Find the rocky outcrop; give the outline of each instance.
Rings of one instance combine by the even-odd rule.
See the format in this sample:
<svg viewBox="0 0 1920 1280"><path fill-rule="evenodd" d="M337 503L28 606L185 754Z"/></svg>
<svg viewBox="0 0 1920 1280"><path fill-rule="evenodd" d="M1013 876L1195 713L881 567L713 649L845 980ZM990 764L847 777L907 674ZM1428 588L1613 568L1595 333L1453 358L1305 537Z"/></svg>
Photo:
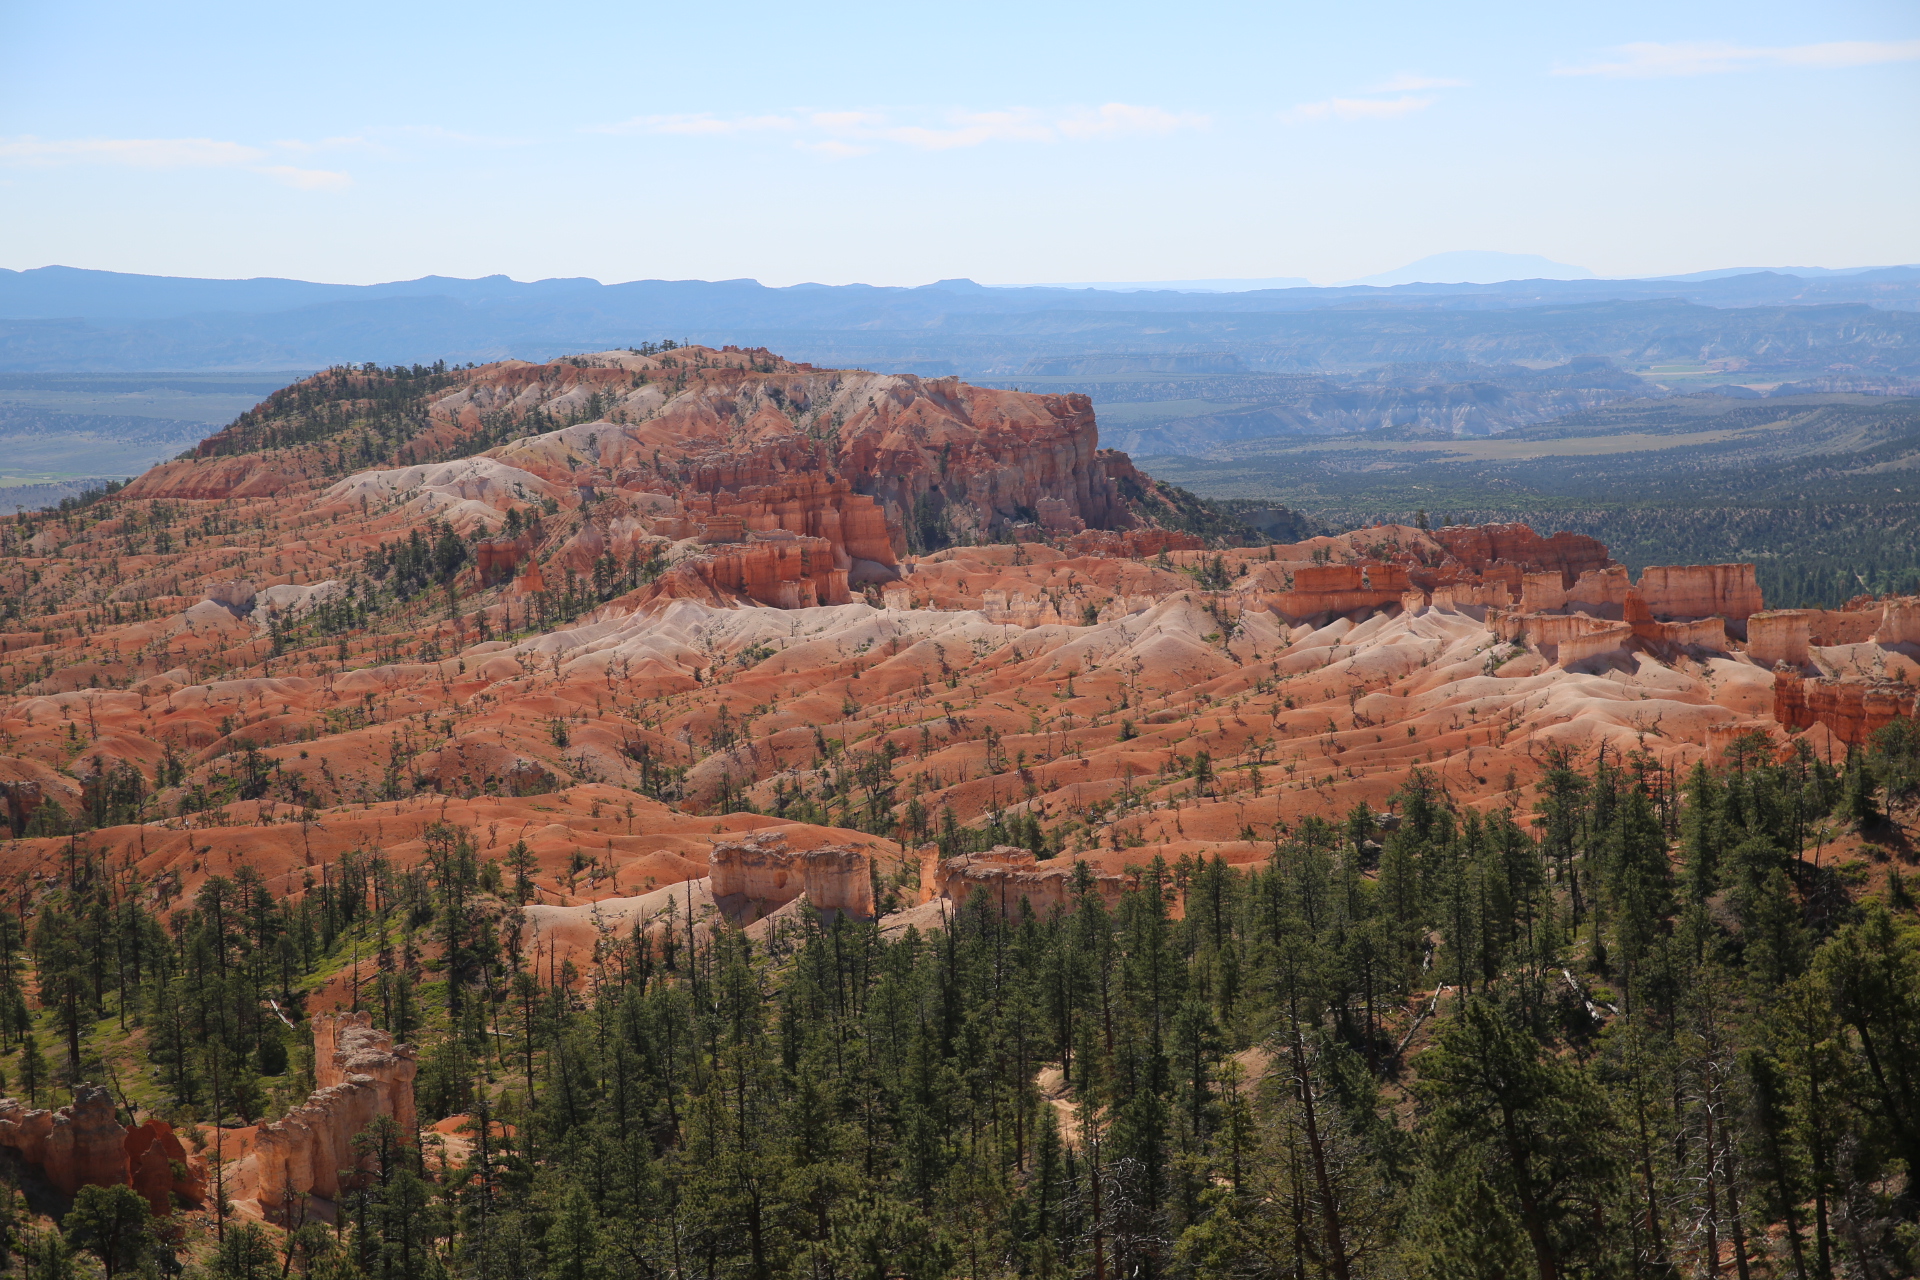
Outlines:
<svg viewBox="0 0 1920 1280"><path fill-rule="evenodd" d="M524 534L516 537L479 538L474 545L474 558L482 585L492 586L511 581L520 565L533 555L534 545L532 537Z"/></svg>
<svg viewBox="0 0 1920 1280"><path fill-rule="evenodd" d="M198 1204L205 1198L204 1169L190 1161L186 1150L168 1123L157 1119L150 1119L126 1131L123 1143L130 1184L144 1197L155 1216L163 1216L171 1212L176 1203Z"/></svg>
<svg viewBox="0 0 1920 1280"><path fill-rule="evenodd" d="M834 546L825 539L791 535L783 534L755 535L748 541L712 546L706 559L694 563L716 585L742 594L758 603L787 610L848 603L850 597L848 569L838 566Z"/></svg>
<svg viewBox="0 0 1920 1280"><path fill-rule="evenodd" d="M512 361L490 367L430 407L449 439L480 424L484 415L575 417L597 404L606 417L531 436L491 451L499 463L535 478L550 493L598 494L643 489L750 503L796 503L815 522L836 509L846 525L844 539L822 528L778 522L798 534L828 537L854 558L885 565L908 550L907 526L923 518L941 523L951 538L991 538L1024 521L1060 534L1135 527L1107 466L1096 464L1097 434L1092 407L1085 395L1042 395L970 386L956 379L817 370L762 354L690 348L657 357L611 352L541 366ZM801 491L816 482L871 501L872 523L855 507Z"/></svg>
<svg viewBox="0 0 1920 1280"><path fill-rule="evenodd" d="M46 1172L51 1183L70 1195L82 1185L108 1186L126 1182L128 1169L124 1143L126 1129L117 1120L117 1109L107 1088L83 1083L74 1090L74 1103L56 1110L46 1142Z"/></svg>
<svg viewBox="0 0 1920 1280"><path fill-rule="evenodd" d="M1513 601L1509 583L1502 581L1476 583L1460 582L1436 587L1426 595L1426 604L1432 607L1455 611L1461 611L1472 608L1497 609L1509 607Z"/></svg>
<svg viewBox="0 0 1920 1280"><path fill-rule="evenodd" d="M1032 852L1008 846L997 846L987 852L962 855L938 861L933 869L931 894L964 905L976 891L983 891L1005 918L1018 918L1023 904L1042 920L1054 912L1072 912L1080 901L1074 889L1075 867L1058 858L1042 868ZM1092 886L1109 909L1116 908L1131 883L1127 876L1090 869Z"/></svg>
<svg viewBox="0 0 1920 1280"><path fill-rule="evenodd" d="M128 1182L128 1165L124 1142L127 1131L118 1122L116 1108L106 1088L84 1083L76 1087L72 1103L57 1110L31 1109L16 1099L0 1099L0 1144L18 1151L25 1162L39 1168L53 1186L68 1196L84 1185L109 1186Z"/></svg>
<svg viewBox="0 0 1920 1280"><path fill-rule="evenodd" d="M4 802L4 816L14 835L24 834L35 810L51 799L71 813L81 797L81 788L70 776L59 772L39 760L11 755L0 757L0 802Z"/></svg>
<svg viewBox="0 0 1920 1280"><path fill-rule="evenodd" d="M983 591L981 609L989 621L1001 624L1031 627L1063 623L1063 619L1054 600L1044 595L1036 597L1017 591L1010 593L1006 589L989 588Z"/></svg>
<svg viewBox="0 0 1920 1280"><path fill-rule="evenodd" d="M1635 639L1652 645L1725 651L1727 644L1723 622L1718 617L1665 623L1651 618L1637 596L1629 595L1623 621L1596 618L1584 613L1552 613L1502 612L1489 616L1490 629L1503 639L1526 643L1562 667L1621 650Z"/></svg>
<svg viewBox="0 0 1920 1280"><path fill-rule="evenodd" d="M0 1099L0 1145L15 1150L27 1164L40 1170L50 1184L69 1197L83 1186L131 1185L146 1199L154 1215L165 1216L181 1201L198 1204L204 1197L203 1170L194 1163L168 1123L152 1118L130 1129L122 1126L107 1088L84 1083L76 1088L73 1103L55 1110L33 1109L16 1099Z"/></svg>
<svg viewBox="0 0 1920 1280"><path fill-rule="evenodd" d="M45 1170L48 1153L47 1141L52 1129L53 1111L31 1107L17 1098L0 1099L0 1145L17 1152L27 1165Z"/></svg>
<svg viewBox="0 0 1920 1280"><path fill-rule="evenodd" d="M1808 729L1817 724L1825 726L1837 739L1850 744L1864 744L1874 732L1900 717L1913 717L1917 698L1913 686L1891 681L1872 681L1807 678L1796 672L1776 670L1774 674L1774 719L1791 729Z"/></svg>
<svg viewBox="0 0 1920 1280"><path fill-rule="evenodd" d="M1171 551L1203 549L1205 542L1197 536L1186 532L1155 527L1147 527L1120 531L1091 529L1076 533L1058 543L1069 555L1118 558L1143 558Z"/></svg>
<svg viewBox="0 0 1920 1280"><path fill-rule="evenodd" d="M1366 613L1401 604L1410 584L1407 568L1393 564L1370 563L1349 565L1303 566L1291 570L1289 590L1256 592L1253 599L1291 624L1323 617Z"/></svg>
<svg viewBox="0 0 1920 1280"><path fill-rule="evenodd" d="M130 483L121 493L124 498L216 499L267 497L284 493L309 479L303 467L282 455L255 454L210 458L199 457L158 465Z"/></svg>
<svg viewBox="0 0 1920 1280"><path fill-rule="evenodd" d="M684 504L687 520L694 522L704 543L736 542L757 533L820 539L830 544L842 570L857 569L873 580L892 579L897 559L885 512L870 496L852 491L850 480L815 474L796 477L783 483L687 495Z"/></svg>
<svg viewBox="0 0 1920 1280"><path fill-rule="evenodd" d="M1749 654L1754 661L1769 667L1782 662L1798 667L1810 661L1812 647L1832 647L1875 642L1885 644L1902 643L1896 638L1920 629L1920 611L1908 608L1909 602L1895 601L1876 609L1819 610L1815 609L1771 610L1752 614L1747 621Z"/></svg>
<svg viewBox="0 0 1920 1280"><path fill-rule="evenodd" d="M1635 588L1655 617L1690 618L1718 616L1732 622L1744 622L1749 616L1765 609L1752 564L1724 564L1680 566L1647 566Z"/></svg>
<svg viewBox="0 0 1920 1280"><path fill-rule="evenodd" d="M1510 566L1525 572L1559 572L1564 585L1571 585L1584 573L1603 568L1611 563L1605 544L1594 538L1561 530L1545 538L1524 523L1450 526L1434 531L1432 536L1464 567L1479 575L1497 567Z"/></svg>
<svg viewBox="0 0 1920 1280"><path fill-rule="evenodd" d="M1633 627L1624 623L1604 623L1591 630L1570 637L1559 647L1556 664L1564 668L1598 657L1619 653L1634 637Z"/></svg>
<svg viewBox="0 0 1920 1280"><path fill-rule="evenodd" d="M243 580L209 582L202 588L202 599L221 605L238 618L250 614L253 608L257 590L252 582Z"/></svg>
<svg viewBox="0 0 1920 1280"><path fill-rule="evenodd" d="M1881 613L1881 620L1873 638L1878 643L1883 645L1906 644L1920 644L1920 599L1905 598L1885 601Z"/></svg>
<svg viewBox="0 0 1920 1280"><path fill-rule="evenodd" d="M1807 610L1773 610L1751 614L1747 620L1749 657L1758 664L1770 668L1782 663L1797 668L1807 663L1810 657L1811 625Z"/></svg>
<svg viewBox="0 0 1920 1280"><path fill-rule="evenodd" d="M753 833L740 840L715 843L709 858L712 894L719 901L731 899L754 906L761 915L804 896L814 908L869 920L874 914L870 855L860 849L836 844L803 850L787 849L785 836L779 832Z"/></svg>
<svg viewBox="0 0 1920 1280"><path fill-rule="evenodd" d="M228 1194L237 1200L253 1199L269 1217L301 1194L336 1200L342 1188L341 1171L358 1169L365 1161L353 1148L352 1140L381 1116L391 1117L403 1141L412 1142L418 1125L413 1092L417 1063L411 1046L395 1044L388 1033L373 1028L367 1012L313 1018L316 1090L304 1104L256 1133L254 1150L236 1164L228 1180Z"/></svg>

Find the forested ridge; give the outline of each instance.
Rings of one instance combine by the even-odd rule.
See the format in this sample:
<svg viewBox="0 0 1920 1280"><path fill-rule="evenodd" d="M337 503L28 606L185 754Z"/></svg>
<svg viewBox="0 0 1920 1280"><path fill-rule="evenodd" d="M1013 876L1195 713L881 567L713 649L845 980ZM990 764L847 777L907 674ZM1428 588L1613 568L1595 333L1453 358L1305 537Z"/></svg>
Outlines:
<svg viewBox="0 0 1920 1280"><path fill-rule="evenodd" d="M0 921L0 1029L11 1091L49 1104L74 1080L110 1078L122 1101L174 1119L198 1142L298 1104L313 1080L302 1002L353 964L352 1001L422 1047L420 1122L465 1116L466 1160L379 1124L360 1139L374 1172L340 1204L338 1223L256 1227L214 1203L164 1233L113 1189L87 1188L67 1211L15 1166L36 1208L65 1211L64 1235L10 1194L1 1243L15 1266L51 1280L100 1266L225 1277L615 1277L1889 1276L1913 1274L1919 1208L1907 1175L1920 1159L1920 951L1897 811L1920 783L1920 737L1898 720L1867 751L1834 766L1804 750L1776 762L1755 738L1734 744L1729 767L1676 778L1648 758L1554 756L1531 815L1458 809L1428 775L1415 773L1388 816L1358 808L1339 825L1308 817L1282 835L1264 867L1150 859L1112 910L1083 866L1071 914L1005 919L982 892L930 932L814 917L761 937L671 911L650 930L608 934L581 968L530 945L519 906L534 896L523 846L484 855L466 831L437 827L416 867L361 853L322 868L300 894L272 894L247 868L207 878L191 896L104 863L78 834L49 880L19 879ZM942 852L959 853L998 836L943 822Z"/></svg>
<svg viewBox="0 0 1920 1280"><path fill-rule="evenodd" d="M1437 524L1519 521L1542 531L1568 530L1598 538L1635 573L1647 565L1753 563L1769 607L1837 608L1861 594L1901 594L1920 589L1920 527L1911 478L1920 450L1920 402L1908 397L1811 395L1753 402L1699 395L1605 405L1498 436L1491 446L1462 440L1459 453L1394 448L1396 441L1434 441L1433 433L1397 426L1372 433L1365 449L1346 439L1315 446L1296 437L1240 444L1240 455L1146 460L1154 473L1216 498L1275 500L1333 528L1358 528L1379 521L1406 523L1421 509Z"/></svg>

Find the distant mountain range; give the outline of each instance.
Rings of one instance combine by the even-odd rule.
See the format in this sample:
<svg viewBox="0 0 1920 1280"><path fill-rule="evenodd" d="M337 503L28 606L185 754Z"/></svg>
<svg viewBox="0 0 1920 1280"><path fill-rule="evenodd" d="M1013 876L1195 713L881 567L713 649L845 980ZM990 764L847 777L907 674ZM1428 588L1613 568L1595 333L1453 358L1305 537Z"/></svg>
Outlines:
<svg viewBox="0 0 1920 1280"><path fill-rule="evenodd" d="M1351 285L1389 286L1431 282L1493 283L1523 279L1558 280L1594 279L1596 274L1587 268L1556 262L1540 255L1485 251L1454 251L1429 256L1395 270L1344 282Z"/></svg>
<svg viewBox="0 0 1920 1280"><path fill-rule="evenodd" d="M1486 251L1458 251L1431 255L1392 271L1339 282L1337 287L1448 283L1505 283L1536 280L1584 280L1601 278L1588 268L1559 263L1539 255ZM1313 286L1310 280L1297 277L1270 277L1054 283L996 286L1100 290L1116 292L1163 292L1228 293ZM1697 282L1753 274L1782 274L1811 279L1850 276L1887 269L1885 265L1836 269L1817 267L1738 267L1656 277L1611 277L1615 280L1654 280L1664 282Z"/></svg>
<svg viewBox="0 0 1920 1280"><path fill-rule="evenodd" d="M1916 363L1920 267L1892 267L1816 276L1766 271L1673 280L1530 279L1485 283L1273 288L1226 292L982 286L962 278L914 288L804 284L774 289L750 280L601 282L585 279L433 278L360 286L278 279L216 280L134 275L54 266L0 273L0 372L313 368L348 361L399 363L543 357L664 339L770 347L792 358L893 371L1007 377L1041 357L1178 352L1233 353L1252 369L1363 367L1389 361L1556 361L1593 353L1626 362L1740 360L1799 375L1828 368L1904 369Z"/></svg>

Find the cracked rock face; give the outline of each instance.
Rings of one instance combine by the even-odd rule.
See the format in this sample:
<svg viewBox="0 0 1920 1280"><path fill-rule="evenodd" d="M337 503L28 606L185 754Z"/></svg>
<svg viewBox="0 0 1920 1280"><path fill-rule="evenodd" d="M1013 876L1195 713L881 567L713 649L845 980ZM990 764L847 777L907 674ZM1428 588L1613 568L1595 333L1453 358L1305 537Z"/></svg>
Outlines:
<svg viewBox="0 0 1920 1280"><path fill-rule="evenodd" d="M394 1044L390 1034L371 1027L371 1015L363 1012L313 1018L317 1088L304 1104L256 1134L254 1151L238 1162L229 1176L228 1194L236 1200L255 1200L263 1212L272 1213L302 1194L335 1200L342 1190L341 1171L357 1169L364 1161L353 1149L353 1139L382 1116L391 1117L405 1142L413 1142L418 1125L413 1093L418 1061L411 1046Z"/></svg>
<svg viewBox="0 0 1920 1280"><path fill-rule="evenodd" d="M761 915L804 896L815 908L870 920L874 913L870 854L859 849L838 844L803 850L786 849L784 836L776 832L756 832L741 840L714 844L710 858L711 890L716 900L738 897L758 908Z"/></svg>
<svg viewBox="0 0 1920 1280"><path fill-rule="evenodd" d="M31 1109L17 1099L0 1099L0 1144L17 1150L28 1164L38 1167L52 1185L71 1196L83 1185L105 1186L128 1183L128 1163L125 1140L128 1131L119 1123L111 1093L103 1086L82 1083L74 1090L74 1102L57 1110Z"/></svg>

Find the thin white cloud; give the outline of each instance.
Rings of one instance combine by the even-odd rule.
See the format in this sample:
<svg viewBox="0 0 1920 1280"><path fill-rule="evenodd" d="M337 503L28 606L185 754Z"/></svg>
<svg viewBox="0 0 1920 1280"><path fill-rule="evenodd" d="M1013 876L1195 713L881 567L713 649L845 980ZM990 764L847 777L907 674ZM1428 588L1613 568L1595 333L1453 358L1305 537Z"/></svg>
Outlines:
<svg viewBox="0 0 1920 1280"><path fill-rule="evenodd" d="M1408 93L1426 90L1467 87L1468 82L1463 80L1433 77L1402 73L1368 89L1368 93Z"/></svg>
<svg viewBox="0 0 1920 1280"><path fill-rule="evenodd" d="M724 118L706 113L641 117L592 129L603 133L709 137L741 136L762 133L796 134L795 147L825 156L843 158L867 154L885 143L935 152L1005 142L1048 143L1090 141L1135 136L1164 136L1180 130L1203 128L1210 122L1205 116L1125 103L1111 103L1049 111L1020 107L988 111L953 111L941 114L860 110L797 112Z"/></svg>
<svg viewBox="0 0 1920 1280"><path fill-rule="evenodd" d="M806 122L819 129L832 132L843 132L884 126L887 122L887 117L879 113L867 111L840 111L836 112L815 112L806 117Z"/></svg>
<svg viewBox="0 0 1920 1280"><path fill-rule="evenodd" d="M303 190L338 190L352 185L351 176L343 172L309 169L283 165L255 167L255 172L272 177L288 186Z"/></svg>
<svg viewBox="0 0 1920 1280"><path fill-rule="evenodd" d="M768 115L727 119L702 113L647 116L611 125L594 127L593 131L617 134L647 134L701 136L719 136L772 130L790 131L799 127L799 122L790 116Z"/></svg>
<svg viewBox="0 0 1920 1280"><path fill-rule="evenodd" d="M315 140L291 139L278 139L272 144L276 149L304 154L327 150L356 149L370 149L377 146L371 139L361 135L331 137Z"/></svg>
<svg viewBox="0 0 1920 1280"><path fill-rule="evenodd" d="M1716 74L1773 67L1835 69L1920 60L1920 40L1897 41L1845 41L1781 47L1744 46L1730 42L1634 43L1615 47L1616 60L1577 67L1555 68L1557 75L1595 75L1614 78L1644 78Z"/></svg>
<svg viewBox="0 0 1920 1280"><path fill-rule="evenodd" d="M1297 105L1283 115L1283 119L1298 122L1385 120L1398 118L1430 108L1437 100L1431 97L1403 96L1391 99L1335 98Z"/></svg>
<svg viewBox="0 0 1920 1280"><path fill-rule="evenodd" d="M873 148L831 139L816 141L799 141L794 144L796 148L825 156L834 159L848 159L870 154Z"/></svg>
<svg viewBox="0 0 1920 1280"><path fill-rule="evenodd" d="M1204 128L1209 123L1206 116L1190 113L1174 113L1155 107L1144 107L1121 103L1109 103L1090 110L1078 110L1059 121L1056 127L1065 138L1080 139L1128 135L1164 136L1180 130Z"/></svg>
<svg viewBox="0 0 1920 1280"><path fill-rule="evenodd" d="M402 159L424 147L475 147L498 148L529 145L529 139L521 137L473 135L430 125L403 125L399 126L372 126L357 133L310 139L288 138L274 140L271 145L275 150L298 155L310 155L323 152L353 152L384 159Z"/></svg>
<svg viewBox="0 0 1920 1280"><path fill-rule="evenodd" d="M233 142L201 138L171 139L47 139L23 136L0 139L0 161L35 166L70 164L100 164L154 170L213 168L243 168L300 190L338 190L353 184L347 173L260 162L273 158L266 149Z"/></svg>
<svg viewBox="0 0 1920 1280"><path fill-rule="evenodd" d="M27 136L0 140L0 159L11 159L31 163L94 162L154 169L242 165L265 158L266 152L241 144L202 138L176 139L90 139L56 140Z"/></svg>
<svg viewBox="0 0 1920 1280"><path fill-rule="evenodd" d="M923 150L945 150L962 147L971 147L997 141L1051 142L1060 137L1052 123L1025 109L989 112L953 113L944 127L913 125L890 126L873 130L871 135Z"/></svg>

